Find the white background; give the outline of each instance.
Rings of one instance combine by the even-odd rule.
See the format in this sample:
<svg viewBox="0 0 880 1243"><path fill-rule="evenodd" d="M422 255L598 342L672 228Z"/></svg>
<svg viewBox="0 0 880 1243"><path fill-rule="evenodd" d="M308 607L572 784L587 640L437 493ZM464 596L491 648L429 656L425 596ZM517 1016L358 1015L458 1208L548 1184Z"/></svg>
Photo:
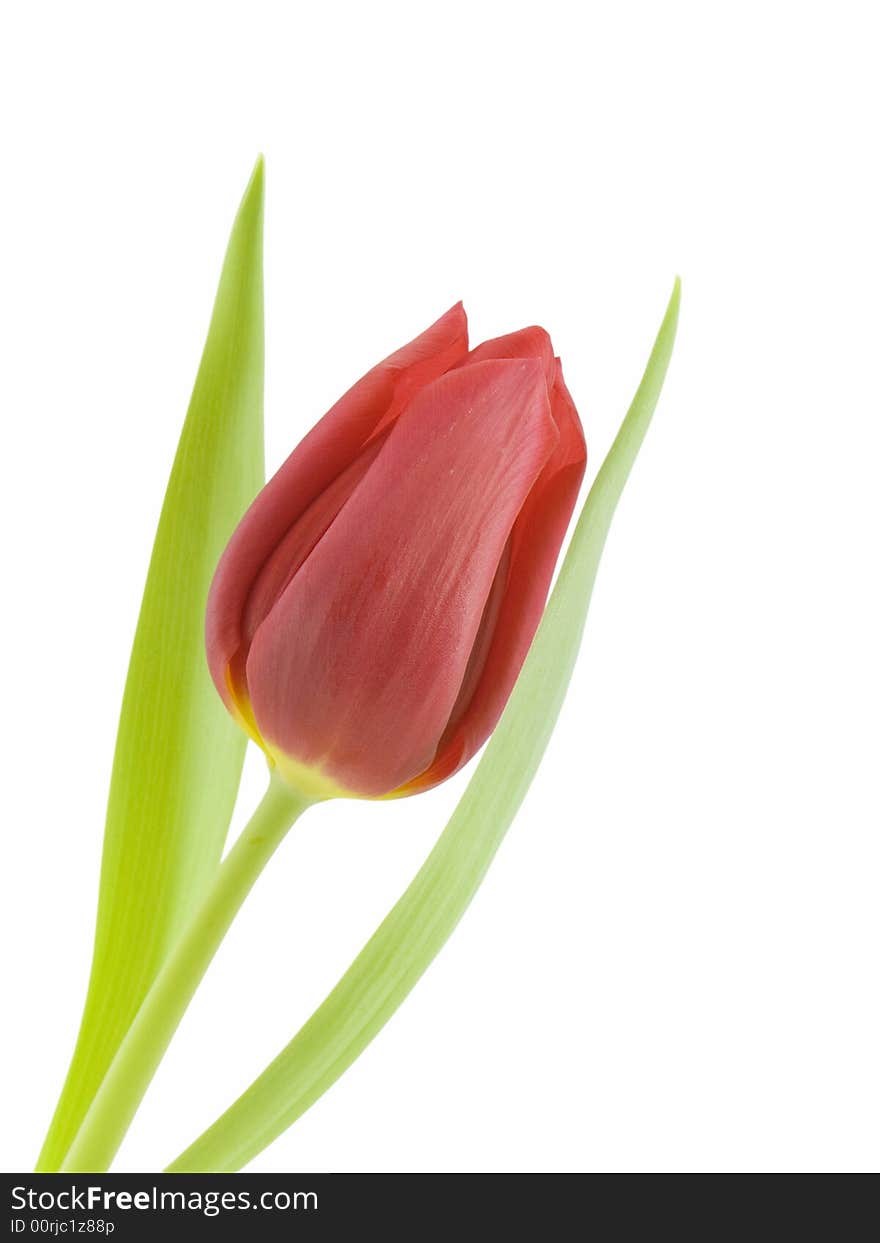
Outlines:
<svg viewBox="0 0 880 1243"><path fill-rule="evenodd" d="M107 785L120 695L155 522L200 352L230 223L257 151L267 153L267 460L272 469L348 384L462 296L475 340L539 321L551 331L587 429L592 479L636 385L676 271L685 283L680 333L667 388L612 530L570 696L541 772L478 897L446 949L386 1029L344 1078L251 1168L255 1170L868 1170L878 1165L878 505L878 88L873 5L624 3L264 4L7 5L0 32L3 529L3 949L2 1168L25 1170L34 1160L66 1067L87 979ZM463 776L431 795L390 806L335 804L313 811L285 844L218 956L121 1151L118 1169L158 1169L197 1135L283 1045L328 990L417 869L468 779ZM235 823L255 804L265 778L252 755Z"/></svg>

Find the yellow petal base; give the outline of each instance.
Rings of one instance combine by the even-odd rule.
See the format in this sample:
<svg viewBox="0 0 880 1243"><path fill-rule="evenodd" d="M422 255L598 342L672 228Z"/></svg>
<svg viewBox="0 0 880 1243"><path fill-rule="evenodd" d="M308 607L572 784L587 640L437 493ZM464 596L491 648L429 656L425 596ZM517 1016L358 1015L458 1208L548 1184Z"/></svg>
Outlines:
<svg viewBox="0 0 880 1243"><path fill-rule="evenodd" d="M364 797L341 786L316 768L304 764L277 750L264 740L258 740L267 756L270 766L282 779L286 784L312 802L322 801L333 798L344 798L351 799Z"/></svg>

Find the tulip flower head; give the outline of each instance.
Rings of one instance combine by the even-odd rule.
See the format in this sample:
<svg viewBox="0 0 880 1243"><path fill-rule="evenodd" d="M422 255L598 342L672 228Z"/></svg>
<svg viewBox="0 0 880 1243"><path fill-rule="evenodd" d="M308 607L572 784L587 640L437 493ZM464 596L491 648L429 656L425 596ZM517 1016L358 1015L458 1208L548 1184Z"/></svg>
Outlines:
<svg viewBox="0 0 880 1243"><path fill-rule="evenodd" d="M466 316L460 303L409 344L378 364L347 392L302 441L248 509L219 563L209 595L206 632L209 670L226 705L288 782L312 797L378 797L413 793L440 783L468 761L491 733L506 703L540 620L556 561L584 473L586 454L582 428L546 331L533 326L469 349Z"/></svg>

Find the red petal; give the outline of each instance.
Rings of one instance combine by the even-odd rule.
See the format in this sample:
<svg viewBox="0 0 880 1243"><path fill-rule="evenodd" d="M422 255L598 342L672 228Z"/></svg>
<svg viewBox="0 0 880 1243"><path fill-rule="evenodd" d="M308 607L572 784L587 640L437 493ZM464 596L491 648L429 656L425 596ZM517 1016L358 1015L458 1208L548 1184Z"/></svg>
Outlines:
<svg viewBox="0 0 880 1243"><path fill-rule="evenodd" d="M505 706L540 621L558 554L575 504L586 465L586 447L578 415L563 378L560 360L554 359L551 407L560 435L558 444L525 502L513 528L509 546L510 558L502 598L477 686L466 708L460 705L452 717L431 766L399 793L412 793L434 786L454 773L472 757L493 730Z"/></svg>
<svg viewBox="0 0 880 1243"><path fill-rule="evenodd" d="M548 388L551 389L556 375L557 361L554 357L552 344L549 334L542 327L532 326L484 342L472 349L460 366L468 366L475 362L495 359L536 358L541 362Z"/></svg>
<svg viewBox="0 0 880 1243"><path fill-rule="evenodd" d="M467 320L460 302L418 337L376 366L351 388L306 436L254 501L231 538L214 577L207 605L206 636L209 666L219 692L230 707L235 708L226 675L244 639L242 624L251 590L266 562L307 508L357 459L369 438L396 415L415 390L437 378L467 355ZM323 514L324 526L335 515Z"/></svg>
<svg viewBox="0 0 880 1243"><path fill-rule="evenodd" d="M262 737L287 755L319 769L343 787L367 795L386 794L423 771L431 761L462 686L489 594L518 513L558 443L542 370L533 359L482 362L452 371L417 393L395 425L373 465L257 631L247 663L247 678L254 712Z"/></svg>

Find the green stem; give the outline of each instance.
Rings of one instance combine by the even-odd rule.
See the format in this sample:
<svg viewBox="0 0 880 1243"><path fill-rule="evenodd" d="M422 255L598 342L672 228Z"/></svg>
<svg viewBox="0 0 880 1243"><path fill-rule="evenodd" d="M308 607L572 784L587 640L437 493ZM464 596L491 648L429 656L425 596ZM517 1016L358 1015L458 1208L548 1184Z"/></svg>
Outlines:
<svg viewBox="0 0 880 1243"><path fill-rule="evenodd" d="M191 999L234 918L263 869L286 834L310 802L273 776L267 791L246 828L219 867L211 888L161 969L115 1057L60 1169L65 1172L105 1172L112 1160Z"/></svg>

